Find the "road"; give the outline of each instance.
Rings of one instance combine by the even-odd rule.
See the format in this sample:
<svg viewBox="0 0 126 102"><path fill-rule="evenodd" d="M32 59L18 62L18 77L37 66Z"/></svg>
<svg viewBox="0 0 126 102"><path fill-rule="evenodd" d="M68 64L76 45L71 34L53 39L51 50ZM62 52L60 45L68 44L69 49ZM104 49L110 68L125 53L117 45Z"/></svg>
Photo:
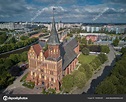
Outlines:
<svg viewBox="0 0 126 102"><path fill-rule="evenodd" d="M108 76L113 67L115 63L115 51L111 45L109 45L110 51L108 55L107 53L108 59L108 61L104 63L101 67L101 68L97 73L93 75L91 79L86 83L85 87L84 87L81 89L77 89L72 92L72 94L94 94L96 86L107 76Z"/></svg>
<svg viewBox="0 0 126 102"><path fill-rule="evenodd" d="M2 93L7 94L41 94L42 90L39 90L35 88L34 89L30 89L23 86L22 87L22 82L20 82L20 81L24 75L26 75L29 71L29 69L26 69L22 75L16 78L16 80L12 83L14 84L9 85L5 90L4 89Z"/></svg>
<svg viewBox="0 0 126 102"><path fill-rule="evenodd" d="M14 83L10 85L4 90L4 94L5 93L9 92L15 88L20 87L24 87L22 86L22 82L20 82L20 81L25 74L28 73L28 69L26 69L22 75L16 78L17 79L13 82Z"/></svg>

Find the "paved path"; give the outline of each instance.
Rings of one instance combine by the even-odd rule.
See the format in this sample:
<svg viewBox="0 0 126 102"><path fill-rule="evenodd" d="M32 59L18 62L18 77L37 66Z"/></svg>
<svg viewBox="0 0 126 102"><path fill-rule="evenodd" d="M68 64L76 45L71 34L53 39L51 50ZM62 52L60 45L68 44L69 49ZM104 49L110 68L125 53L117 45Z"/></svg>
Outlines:
<svg viewBox="0 0 126 102"><path fill-rule="evenodd" d="M17 79L12 83L14 84L9 85L3 92L3 93L8 94L41 94L42 90L34 88L35 89L30 89L26 87L22 86L22 82L20 82L20 81L24 75L26 75L29 71L30 70L26 69L23 74L19 77L17 77Z"/></svg>
<svg viewBox="0 0 126 102"><path fill-rule="evenodd" d="M110 50L109 54L107 55L108 57L108 61L103 64L101 69L95 74L94 74L90 80L86 83L85 87L84 87L81 89L77 89L72 92L72 94L87 94L85 93L90 94L94 94L95 90L95 88L105 77L109 75L110 72L114 65L115 61L115 52L112 46L111 45L109 46Z"/></svg>
<svg viewBox="0 0 126 102"><path fill-rule="evenodd" d="M13 84L10 85L2 92L7 93L16 88L22 87L23 89L22 82L20 82L21 78L27 73L28 73L28 69L26 69L22 75L18 77L17 78L13 83Z"/></svg>

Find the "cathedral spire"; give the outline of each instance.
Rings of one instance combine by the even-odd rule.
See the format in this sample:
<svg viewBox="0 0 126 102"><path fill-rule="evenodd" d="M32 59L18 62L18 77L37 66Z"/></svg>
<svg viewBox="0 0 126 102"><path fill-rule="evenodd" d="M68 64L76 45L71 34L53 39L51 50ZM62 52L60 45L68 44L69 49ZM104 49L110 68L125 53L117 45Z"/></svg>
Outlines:
<svg viewBox="0 0 126 102"><path fill-rule="evenodd" d="M56 30L55 24L54 13L55 8L53 8L53 14L52 27L51 31L50 36L47 43L51 45L59 45L60 43L57 31Z"/></svg>

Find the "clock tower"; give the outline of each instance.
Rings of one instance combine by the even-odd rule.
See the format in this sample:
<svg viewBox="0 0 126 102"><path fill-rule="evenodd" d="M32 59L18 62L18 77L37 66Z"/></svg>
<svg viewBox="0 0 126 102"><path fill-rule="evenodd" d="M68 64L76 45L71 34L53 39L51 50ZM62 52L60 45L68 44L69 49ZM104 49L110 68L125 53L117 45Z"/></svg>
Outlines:
<svg viewBox="0 0 126 102"><path fill-rule="evenodd" d="M57 31L55 26L54 13L53 14L52 28L51 31L50 36L47 42L48 44L48 57L55 59L58 59L60 56L60 43Z"/></svg>

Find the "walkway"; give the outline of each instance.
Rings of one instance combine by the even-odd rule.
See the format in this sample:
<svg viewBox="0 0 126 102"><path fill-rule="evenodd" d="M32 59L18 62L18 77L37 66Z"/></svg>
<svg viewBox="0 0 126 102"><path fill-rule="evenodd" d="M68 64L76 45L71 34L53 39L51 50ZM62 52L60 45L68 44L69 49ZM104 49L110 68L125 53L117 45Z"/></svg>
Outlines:
<svg viewBox="0 0 126 102"><path fill-rule="evenodd" d="M101 68L97 73L93 75L91 79L86 83L85 87L84 87L81 89L77 89L72 92L72 94L86 94L84 93L90 94L94 94L95 90L95 87L107 76L108 76L113 67L115 63L115 53L113 52L115 52L112 46L111 45L109 46L110 50L109 54L107 55L108 57L108 61L103 64Z"/></svg>

